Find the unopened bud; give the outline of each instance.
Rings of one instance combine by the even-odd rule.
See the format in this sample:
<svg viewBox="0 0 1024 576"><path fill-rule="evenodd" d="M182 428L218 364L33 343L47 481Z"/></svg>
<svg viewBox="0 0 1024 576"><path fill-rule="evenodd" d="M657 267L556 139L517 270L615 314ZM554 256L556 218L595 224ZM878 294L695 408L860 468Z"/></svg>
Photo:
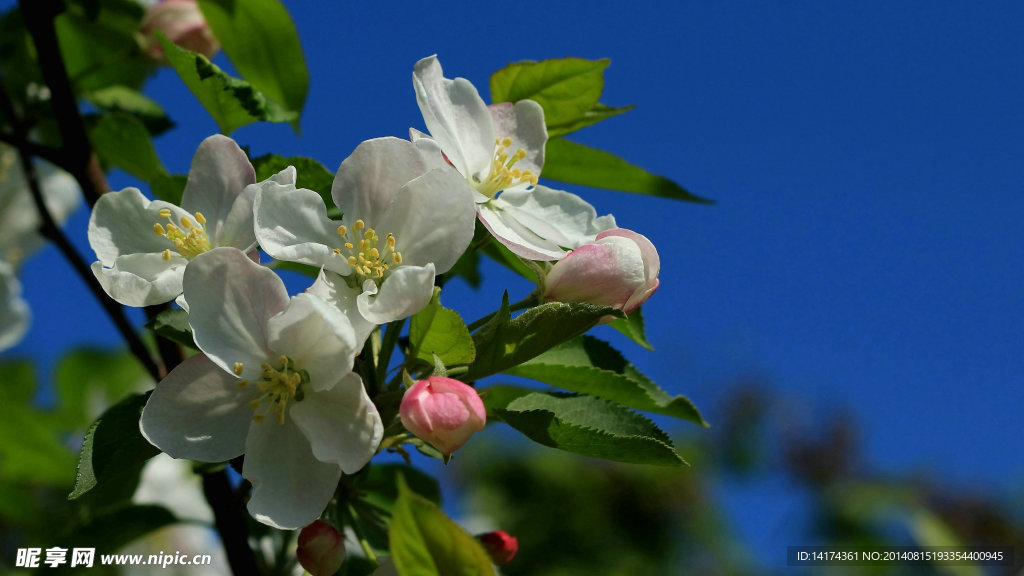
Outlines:
<svg viewBox="0 0 1024 576"><path fill-rule="evenodd" d="M483 429L486 422L486 413L483 403L475 389L457 380L436 376L417 382L406 391L400 406L400 417L405 428L421 439L431 444L447 456L463 445L474 433Z"/></svg>
<svg viewBox="0 0 1024 576"><path fill-rule="evenodd" d="M547 275L545 299L566 302L585 302L617 308L628 314L637 308L653 294L659 285L660 260L654 245L644 236L626 229L619 228L601 232L594 242L581 246L567 255L553 266Z"/></svg>
<svg viewBox="0 0 1024 576"><path fill-rule="evenodd" d="M495 531L477 536L478 540L480 541L491 558L492 562L499 565L508 563L514 558L518 551L518 542L516 538L503 531Z"/></svg>
<svg viewBox="0 0 1024 576"><path fill-rule="evenodd" d="M318 520L302 529L298 538L297 554L298 560L302 567L313 576L329 576L338 571L345 559L345 549L343 536L334 526L322 520Z"/></svg>
<svg viewBox="0 0 1024 576"><path fill-rule="evenodd" d="M181 47L211 58L219 51L220 47L197 4L196 0L163 0L148 8L140 26L140 32L143 38L144 49L154 59L165 62L165 57L161 46L156 38L156 32L161 32L172 42Z"/></svg>

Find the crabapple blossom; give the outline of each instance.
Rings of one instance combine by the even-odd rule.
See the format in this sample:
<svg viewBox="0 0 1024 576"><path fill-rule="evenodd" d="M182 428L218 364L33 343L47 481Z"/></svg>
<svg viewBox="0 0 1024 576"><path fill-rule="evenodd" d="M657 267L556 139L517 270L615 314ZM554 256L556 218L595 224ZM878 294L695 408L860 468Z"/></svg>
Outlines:
<svg viewBox="0 0 1024 576"><path fill-rule="evenodd" d="M313 191L298 188L285 194L269 188L258 193L255 200L255 231L261 247L274 258L318 266L324 270L311 292L336 303L350 315L358 335L365 337L374 326L410 316L426 306L433 294L434 275L448 271L468 246L474 231L473 201L459 174L442 160L438 147L427 139L415 143L395 138L378 138L362 142L341 165L332 185L332 198L344 215L340 222L329 220L323 199Z"/></svg>
<svg viewBox="0 0 1024 576"><path fill-rule="evenodd" d="M542 106L531 100L486 105L471 82L462 78L446 79L435 55L419 61L414 67L413 81L418 103L431 138L437 142L447 159L463 176L473 190L478 217L494 237L516 254L529 260L557 260L565 255L566 250L592 240L601 231L616 226L611 215L599 217L592 206L577 195L537 185L543 162L547 134ZM413 129L410 134L415 141L427 136Z"/></svg>
<svg viewBox="0 0 1024 576"><path fill-rule="evenodd" d="M545 299L567 302L586 302L617 308L628 314L637 308L653 294L659 285L660 260L654 245L644 236L630 230L618 228L599 233L595 241L581 246L556 263L547 273Z"/></svg>
<svg viewBox="0 0 1024 576"><path fill-rule="evenodd" d="M182 294L182 278L186 267L193 258L215 247L233 247L249 252L257 246L252 224L252 205L257 189L267 186L294 185L296 173L290 168L259 184L255 184L255 171L244 153L232 139L215 134L204 140L194 155L180 207L161 200L150 201L135 187L103 195L95 205L88 227L89 241L99 260L92 264L92 271L104 289L115 300L127 306L146 306L170 301Z"/></svg>
<svg viewBox="0 0 1024 576"><path fill-rule="evenodd" d="M184 272L184 292L190 307L189 320L200 353L182 362L159 383L147 402L139 425L146 439L173 457L218 463L245 454L242 475L254 485L248 509L258 521L283 529L296 529L318 518L332 496L342 473L354 474L374 456L383 434L382 422L358 375L351 373L355 354L360 347L347 316L310 293L289 298L282 281L274 272L251 261L243 252L233 248L216 248L197 256Z"/></svg>
<svg viewBox="0 0 1024 576"><path fill-rule="evenodd" d="M518 543L517 539L506 532L498 530L490 532L477 536L477 538L484 547L491 559L496 564L506 564L512 560L516 555L518 551Z"/></svg>
<svg viewBox="0 0 1024 576"><path fill-rule="evenodd" d="M296 554L300 565L313 576L330 576L336 573L344 562L346 554L343 535L332 525L319 519L302 529L298 537Z"/></svg>
<svg viewBox="0 0 1024 576"><path fill-rule="evenodd" d="M474 433L483 429L486 422L486 413L483 403L475 389L460 381L445 377L434 376L417 382L406 391L401 402L399 412L401 421L406 428L417 437L431 444L447 456L463 445Z"/></svg>

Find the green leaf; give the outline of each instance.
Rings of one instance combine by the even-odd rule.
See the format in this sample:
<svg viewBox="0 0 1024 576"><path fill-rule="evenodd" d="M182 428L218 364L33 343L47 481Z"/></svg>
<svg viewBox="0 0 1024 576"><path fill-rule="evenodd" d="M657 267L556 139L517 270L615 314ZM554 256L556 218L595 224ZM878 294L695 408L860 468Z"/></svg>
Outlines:
<svg viewBox="0 0 1024 576"><path fill-rule="evenodd" d="M610 153L560 138L548 139L545 154L545 162L542 175L547 178L568 183L668 198L712 205L712 201L694 195L672 181L660 176L654 175Z"/></svg>
<svg viewBox="0 0 1024 576"><path fill-rule="evenodd" d="M605 399L634 409L661 414L693 422L702 426L707 426L699 411L690 400L683 396L671 396L632 365L617 351L603 341L587 336L581 336L554 348L537 357L509 369L505 373L538 380L560 388Z"/></svg>
<svg viewBox="0 0 1024 576"><path fill-rule="evenodd" d="M112 86L93 91L84 95L85 100L100 110L107 112L117 112L131 115L139 119L151 135L157 135L173 127L174 123L170 120L161 106L155 101L145 96L136 90L125 86Z"/></svg>
<svg viewBox="0 0 1024 576"><path fill-rule="evenodd" d="M142 5L132 0L104 0L97 14L86 14L84 10L73 9L60 14L56 20L57 37L68 75L77 93L81 94L112 86L124 86L139 89L154 68L154 63L141 50L135 35L145 10Z"/></svg>
<svg viewBox="0 0 1024 576"><path fill-rule="evenodd" d="M256 172L256 181L264 181L290 166L295 166L297 174L297 187L315 191L323 198L325 205L328 209L328 216L334 218L341 218L341 213L335 206L331 193L334 175L318 161L311 158L298 156L286 157L275 154L268 154L251 160Z"/></svg>
<svg viewBox="0 0 1024 576"><path fill-rule="evenodd" d="M484 400L489 412L537 443L586 456L628 463L680 466L687 464L676 452L669 437L648 419L619 405L589 396L566 396L542 393L529 390L498 386L485 389Z"/></svg>
<svg viewBox="0 0 1024 576"><path fill-rule="evenodd" d="M625 317L617 319L608 325L626 336L641 346L649 350L655 350L646 337L645 333L643 315L639 307Z"/></svg>
<svg viewBox="0 0 1024 576"><path fill-rule="evenodd" d="M74 489L68 499L78 499L101 483L112 479L122 474L137 474L149 459L158 454L159 450L148 442L141 434L139 427L141 412L148 398L148 394L138 394L129 397L109 409L97 419L87 433L83 442Z"/></svg>
<svg viewBox="0 0 1024 576"><path fill-rule="evenodd" d="M477 352L476 359L469 369L466 379L473 380L504 371L541 354L553 347L587 331L606 315L621 317L622 312L613 308L584 303L549 302L532 308L511 320L506 293L501 307L494 317L476 331L473 337Z"/></svg>
<svg viewBox="0 0 1024 576"><path fill-rule="evenodd" d="M89 127L89 139L100 158L105 164L117 167L146 182L168 175L153 145L148 131L142 121L135 117L124 113L107 113L99 116Z"/></svg>
<svg viewBox="0 0 1024 576"><path fill-rule="evenodd" d="M184 190L188 179L188 175L179 174L161 175L150 181L150 189L153 195L157 198L171 203L176 205L180 205Z"/></svg>
<svg viewBox="0 0 1024 576"><path fill-rule="evenodd" d="M249 83L230 76L208 60L205 56L188 51L175 45L162 35L158 35L158 39L170 64L219 126L222 133L229 134L238 128L256 121L283 122L291 122L297 118L297 112L286 110L274 101L269 99Z"/></svg>
<svg viewBox="0 0 1024 576"><path fill-rule="evenodd" d="M258 90L287 109L301 114L307 96L309 76L297 30L285 6L279 0L199 0L199 6L215 36L239 73Z"/></svg>
<svg viewBox="0 0 1024 576"><path fill-rule="evenodd" d="M549 138L553 138L577 131L581 129L629 111L636 107L633 105L618 107L611 107L598 102L594 107L587 111L581 116L577 118L559 125L552 125L548 122L547 129Z"/></svg>
<svg viewBox="0 0 1024 576"><path fill-rule="evenodd" d="M162 337L187 347L197 350L192 333L191 327L188 322L188 313L181 309L169 309L161 312L155 317L148 321L145 327Z"/></svg>
<svg viewBox="0 0 1024 576"><path fill-rule="evenodd" d="M490 83L491 95L494 103L515 102L526 99L534 100L544 108L545 122L548 126L557 126L575 121L597 104L604 87L603 71L610 63L609 59L589 60L578 58L561 58L538 61L526 61L511 64L491 74Z"/></svg>
<svg viewBox="0 0 1024 576"><path fill-rule="evenodd" d="M410 490L401 478L398 483L398 498L395 504L389 534L390 546L395 567L401 576L493 576L495 571L487 554L479 543L464 530L446 516L436 504Z"/></svg>
<svg viewBox="0 0 1024 576"><path fill-rule="evenodd" d="M410 355L432 364L435 354L447 366L472 363L476 353L473 340L460 315L453 310L442 307L440 301L441 288L435 288L432 298L426 307L412 317L409 336L410 346Z"/></svg>

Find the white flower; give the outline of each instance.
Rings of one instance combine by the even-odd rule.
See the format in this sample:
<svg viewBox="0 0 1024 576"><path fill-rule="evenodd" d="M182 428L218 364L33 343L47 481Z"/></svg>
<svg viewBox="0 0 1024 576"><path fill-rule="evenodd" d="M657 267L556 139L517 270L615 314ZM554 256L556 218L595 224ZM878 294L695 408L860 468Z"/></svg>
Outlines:
<svg viewBox="0 0 1024 576"><path fill-rule="evenodd" d="M252 229L252 201L258 186L281 183L295 183L295 169L285 170L264 183L255 186L255 172L244 153L231 138L215 135L203 140L193 159L180 207L161 200L150 201L135 187L103 195L95 205L88 227L89 241L99 260L92 265L93 272L107 294L120 303L131 306L146 306L171 301L182 293L182 276L188 261L214 247L227 246L249 251L255 248L256 241Z"/></svg>
<svg viewBox="0 0 1024 576"><path fill-rule="evenodd" d="M375 453L383 433L382 422L358 375L351 373L354 357L359 348L349 320L338 309L307 293L289 299L282 281L273 272L252 262L242 251L230 248L216 248L197 257L184 272L184 292L190 307L189 321L201 352L173 369L157 386L144 409L140 425L144 437L172 457L211 462L226 461L245 453L242 475L254 485L248 511L259 521L285 530L303 527L318 517L331 498L342 473L351 474L362 468Z"/></svg>
<svg viewBox="0 0 1024 576"><path fill-rule="evenodd" d="M439 148L429 139L414 143L396 138L379 138L363 142L339 167L332 188L332 198L344 216L340 223L328 219L322 198L311 190L266 187L257 194L255 202L255 231L261 247L274 258L322 267L325 272L311 291L332 300L349 313L358 335L365 337L374 326L407 317L422 309L431 299L435 274L447 272L471 242L474 226L474 211L471 193L455 170L442 161Z"/></svg>
<svg viewBox="0 0 1024 576"><path fill-rule="evenodd" d="M21 296L22 288L17 276L18 266L47 242L38 232L41 221L15 150L0 143L0 351L10 348L19 342L28 330L31 316L27 303ZM71 176L46 164L39 164L38 173L44 202L57 225L63 224L78 205L80 196L77 185Z"/></svg>
<svg viewBox="0 0 1024 576"><path fill-rule="evenodd" d="M0 260L0 351L10 348L19 342L27 332L31 317L28 305L21 297L21 285L9 264Z"/></svg>
<svg viewBox="0 0 1024 576"><path fill-rule="evenodd" d="M598 218L593 207L577 195L537 185L543 162L547 136L542 106L530 100L486 106L472 83L462 78L446 79L435 55L418 62L414 68L413 81L418 103L431 137L438 142L446 157L475 191L476 206L480 220L497 239L517 255L530 260L558 260L566 254L565 248L573 248L593 240L598 233L615 226L614 219L609 215ZM424 138L422 134L412 130L413 139Z"/></svg>

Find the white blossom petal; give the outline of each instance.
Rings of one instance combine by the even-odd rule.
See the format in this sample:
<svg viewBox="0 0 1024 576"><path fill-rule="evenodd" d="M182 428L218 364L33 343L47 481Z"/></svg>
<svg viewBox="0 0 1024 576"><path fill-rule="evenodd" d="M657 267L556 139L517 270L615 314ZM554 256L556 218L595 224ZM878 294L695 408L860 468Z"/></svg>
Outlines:
<svg viewBox="0 0 1024 576"><path fill-rule="evenodd" d="M0 143L0 221L0 259L15 267L26 258L42 248L48 242L39 232L40 218L33 200L16 151L13 147ZM80 191L76 182L69 174L45 162L35 162L36 169L44 201L55 222L61 226L81 202Z"/></svg>
<svg viewBox="0 0 1024 576"><path fill-rule="evenodd" d="M388 208L373 224L380 234L393 233L396 239L396 248L402 255L404 262L410 265L421 265L433 263L438 273L444 273L454 265L472 240L475 224L475 206L471 189L457 172L447 166L430 171L407 183L398 190Z"/></svg>
<svg viewBox="0 0 1024 576"><path fill-rule="evenodd" d="M418 103L428 130L457 169L468 179L478 175L478 180L487 176L493 154L496 134L490 112L472 83L462 78L444 79L442 68L435 55L421 60L414 66L413 81Z"/></svg>
<svg viewBox="0 0 1024 576"><path fill-rule="evenodd" d="M310 386L317 391L324 390L333 386L346 374L351 372L355 355L359 350L355 333L349 320L342 312L316 296L306 293L293 297L285 310L269 319L267 323L268 345L274 352L287 356L295 361L295 366L306 370L310 377Z"/></svg>
<svg viewBox="0 0 1024 576"><path fill-rule="evenodd" d="M343 470L336 464L320 461L314 455L308 439L290 419L281 425L269 420L261 423L254 422L249 426L242 475L253 484L253 492L247 508L258 521L285 530L301 528L318 518L331 499Z"/></svg>
<svg viewBox="0 0 1024 576"><path fill-rule="evenodd" d="M93 263L91 269L94 275L107 294L116 301L126 306L143 307L172 301L182 293L182 278L188 260L180 255L172 252L169 259L165 259L160 253L137 253L118 256L112 263L112 267L106 267L99 261Z"/></svg>
<svg viewBox="0 0 1024 576"><path fill-rule="evenodd" d="M238 379L215 364L205 354L198 354L187 359L172 370L156 387L143 410L140 426L142 434L153 444L175 458L185 458L208 462L222 462L241 455L245 449L247 436L253 412L248 403L260 394L253 385L241 390L237 385Z"/></svg>
<svg viewBox="0 0 1024 576"><path fill-rule="evenodd" d="M349 319L356 336L357 349L361 349L366 339L377 325L363 317L358 308L357 299L363 290L350 287L341 276L327 271L321 270L314 284L307 289L307 293L315 295L339 310Z"/></svg>
<svg viewBox="0 0 1024 576"><path fill-rule="evenodd" d="M268 346L267 322L271 317L285 309L289 301L285 285L274 272L251 261L242 251L232 248L216 248L198 256L189 263L184 274L184 294L189 306L189 320L197 346L226 371L232 372L237 361L243 364L242 378L257 379L261 373L260 364L277 356Z"/></svg>
<svg viewBox="0 0 1024 576"><path fill-rule="evenodd" d="M23 338L29 327L31 316L28 305L21 297L21 286L11 266L0 260L0 351L5 350L15 345Z"/></svg>
<svg viewBox="0 0 1024 576"><path fill-rule="evenodd" d="M479 219L494 237L516 255L529 260L542 261L559 260L568 252L556 244L546 240L534 233L501 209L503 205L500 198L484 204L477 205Z"/></svg>
<svg viewBox="0 0 1024 576"><path fill-rule="evenodd" d="M93 209L88 226L88 237L91 246L103 264L109 266L121 255L141 253L159 253L168 248L173 249L173 243L166 238L154 233L154 224L166 224L168 220L159 216L160 210L165 208L171 210L173 219L179 224L181 217L191 216L180 208L166 202L148 200L137 188L127 188L118 192L109 192L100 197Z"/></svg>
<svg viewBox="0 0 1024 576"><path fill-rule="evenodd" d="M433 264L422 266L402 266L392 272L382 284L380 288L371 280L365 280L362 293L357 298L357 304L360 314L368 320L377 324L383 324L410 316L423 309L429 302L432 296L435 271Z"/></svg>
<svg viewBox="0 0 1024 576"><path fill-rule="evenodd" d="M326 391L307 394L304 401L292 404L290 413L298 427L310 442L314 456L321 461L337 464L345 474L354 474L364 467L376 452L383 435L383 425L377 410L368 396L359 376L350 373L337 385Z"/></svg>
<svg viewBox="0 0 1024 576"><path fill-rule="evenodd" d="M488 106L493 121L496 138L510 137L511 145L507 148L512 152L522 149L527 155L516 163L515 167L521 170L530 170L535 175L539 175L543 166L545 145L548 138L544 117L543 109L537 102L530 100L522 100L514 104L510 103L501 103Z"/></svg>
<svg viewBox="0 0 1024 576"><path fill-rule="evenodd" d="M351 274L351 269L345 257L332 253L333 246L342 246L343 242L337 233L337 223L328 219L323 199L314 191L264 182L259 186L254 205L255 233L261 247L274 258L292 262L298 262L325 268L343 275Z"/></svg>
<svg viewBox="0 0 1024 576"><path fill-rule="evenodd" d="M198 148L193 158L181 203L182 208L190 213L201 212L207 220L207 230L214 245L220 245L219 235L224 228L238 196L248 185L256 183L255 172L246 155L232 139L221 135L214 135L205 139Z"/></svg>
<svg viewBox="0 0 1024 576"><path fill-rule="evenodd" d="M363 141L340 165L332 185L332 199L344 214L344 222L349 225L359 218L373 226L381 214L391 205L394 195L407 183L434 168L447 167L437 143L429 139L423 139L413 142L392 137L385 137Z"/></svg>

